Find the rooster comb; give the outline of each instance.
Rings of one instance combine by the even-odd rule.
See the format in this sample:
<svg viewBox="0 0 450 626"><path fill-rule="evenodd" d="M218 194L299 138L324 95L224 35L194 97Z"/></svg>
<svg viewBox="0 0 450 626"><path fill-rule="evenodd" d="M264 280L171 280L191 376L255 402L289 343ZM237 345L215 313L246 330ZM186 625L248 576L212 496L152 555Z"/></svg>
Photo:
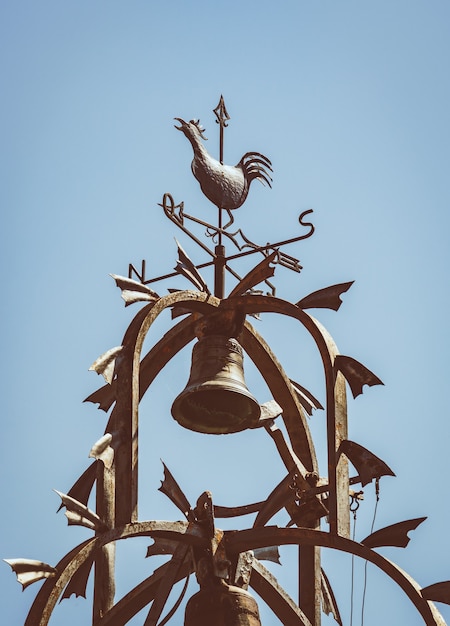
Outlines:
<svg viewBox="0 0 450 626"><path fill-rule="evenodd" d="M205 128L200 124L200 120L198 119L194 119L190 120L191 125L192 124L196 127L201 137L205 140L207 140L203 133L205 132Z"/></svg>

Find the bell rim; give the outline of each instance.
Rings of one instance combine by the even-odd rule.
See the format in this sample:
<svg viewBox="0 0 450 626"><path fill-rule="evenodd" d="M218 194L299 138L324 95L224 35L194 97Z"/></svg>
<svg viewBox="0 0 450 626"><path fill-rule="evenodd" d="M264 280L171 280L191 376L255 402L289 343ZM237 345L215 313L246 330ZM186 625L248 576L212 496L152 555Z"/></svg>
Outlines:
<svg viewBox="0 0 450 626"><path fill-rule="evenodd" d="M172 405L171 412L173 419L183 427L194 432L206 434L231 434L241 432L248 429L255 428L260 419L261 413L260 405L251 393L244 389L237 389L223 384L219 384L219 381L205 381L189 388L189 394L182 392L174 401ZM212 393L223 393L246 399L253 410L240 420L218 423L214 423L213 419L203 421L197 418L193 419L187 415L187 411L183 406L189 396L201 394Z"/></svg>

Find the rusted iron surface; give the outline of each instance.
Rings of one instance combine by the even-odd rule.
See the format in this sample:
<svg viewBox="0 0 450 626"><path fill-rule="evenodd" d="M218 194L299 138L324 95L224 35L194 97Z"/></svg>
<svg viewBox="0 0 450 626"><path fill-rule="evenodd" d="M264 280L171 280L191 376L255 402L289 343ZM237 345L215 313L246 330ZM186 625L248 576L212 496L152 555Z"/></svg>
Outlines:
<svg viewBox="0 0 450 626"><path fill-rule="evenodd" d="M334 593L331 586L329 581L323 569L321 571L321 587L322 609L324 613L328 615L332 615L334 619L339 626L343 626L342 621L339 610Z"/></svg>
<svg viewBox="0 0 450 626"><path fill-rule="evenodd" d="M313 410L318 409L322 409L324 408L320 402L304 387L297 382L290 379L292 385L302 406L308 414L308 415L312 415Z"/></svg>
<svg viewBox="0 0 450 626"><path fill-rule="evenodd" d="M206 138L202 135L203 130L198 121L194 120L187 122L180 118L175 118L181 126L175 126L178 130L182 131L191 144L194 152L194 158L192 162L192 171L206 197L220 209L224 209L228 212L240 207L246 200L252 181L257 179L270 186L272 180L268 172L272 170L271 163L268 158L257 152L247 152L235 167L224 165L208 154L202 142Z"/></svg>
<svg viewBox="0 0 450 626"><path fill-rule="evenodd" d="M329 500L330 531L348 536L350 526L348 504L348 470L346 460L342 457L338 458L337 451L342 440L347 439L347 418L345 380L343 376L334 370L334 360L337 354L337 347L329 334L321 324L311 316L294 305L276 298L253 295L234 299L247 313L264 312L280 313L298 319L309 332L315 341L323 362L327 397L326 411L327 415L328 471L330 487ZM294 418L291 425L289 418L289 413L284 409L283 418L286 424L294 450L303 460L306 456L308 449L312 449L312 443L309 439L307 446L303 444L300 451L297 448L299 434L305 434L310 440L309 431L306 424L303 430L298 429L298 420ZM231 306L231 298L225 305ZM245 349L250 353L249 348L243 343Z"/></svg>
<svg viewBox="0 0 450 626"><path fill-rule="evenodd" d="M420 524L426 520L426 517L422 517L400 522L381 529L373 533L360 542L367 547L373 548L387 546L406 547L411 539L408 536L408 532L416 529Z"/></svg>
<svg viewBox="0 0 450 626"><path fill-rule="evenodd" d="M113 464L114 458L114 450L110 445L112 441L113 437L110 433L107 433L97 441L92 448L89 454L89 457L101 461L107 469L111 469Z"/></svg>
<svg viewBox="0 0 450 626"><path fill-rule="evenodd" d="M261 626L258 605L249 592L242 588L222 583L202 589L191 597L186 606L184 626L186 626L230 626Z"/></svg>
<svg viewBox="0 0 450 626"><path fill-rule="evenodd" d="M406 573L371 549L385 545L407 546L409 533L426 518L408 520L374 532L361 543L350 540L350 512L356 509L364 492L349 490L350 483L365 485L393 472L383 461L357 443L348 440L346 383L356 398L366 386L383 384L377 376L354 358L340 354L330 334L306 309L325 308L337 311L352 282L333 285L306 295L295 304L275 297L275 285L269 281L278 265L300 273L300 261L284 252L281 247L311 237L315 225L303 220L312 210L303 211L298 222L308 231L284 241L258 246L239 229L228 231L234 220L232 212L245 202L251 183L256 179L271 186L271 161L259 152L247 152L236 166L224 165L224 131L230 118L222 96L214 112L220 128L220 157L217 161L205 149L200 121L176 119L193 148L192 170L204 194L218 209L218 224L209 223L185 212L184 201L177 204L169 192L164 194L161 206L167 218L209 255L211 261L196 265L179 243L175 272L147 280L143 260L140 273L130 264L128 278L113 275L126 306L139 302L145 304L128 326L121 345L106 351L90 368L104 377L107 384L86 398L105 411L112 410L103 436L93 445L89 457L96 459L66 494L59 492L70 525L83 525L96 535L70 552L54 568L41 562L16 559L7 561L24 587L39 579L46 578L30 610L25 626L46 626L58 599L85 595L88 576L94 568L93 625L118 626L126 623L151 602L144 626L166 623L178 608L194 570L201 590L188 601L185 625L261 626L256 602L246 590L253 586L285 626L320 626L321 608L342 624L334 593L320 564L320 547L337 549L370 561L397 583L413 603L427 625L441 626L445 623L430 600L449 602L449 582L440 583L421 589ZM185 516L186 522L138 522L139 402L159 372L193 337L197 337L188 384L173 403L172 415L184 426L203 433L225 433L265 428L288 474L264 501L240 506L217 506L208 490L202 493L193 508L165 464L161 490ZM322 362L325 406L298 382L288 377L269 346L245 317L257 317L264 312L294 318L314 341ZM154 538L146 556L170 554L170 561L120 599L115 599L115 542L138 536ZM299 601L297 606L257 558L279 561L278 545L298 546ZM328 477L321 478L306 415L324 407L326 418ZM164 310L189 317L173 327L143 357L142 348L150 328ZM273 399L261 404L247 387L244 376L243 349L268 386ZM216 526L216 517L235 517L255 512L254 528L225 532ZM159 296L148 284L175 276L188 280L197 291L169 289L169 296ZM242 278L233 267L235 261L258 252L264 259ZM186 227L188 223L203 227L216 244L213 252ZM167 615L161 617L174 584L185 579L182 593ZM291 518L286 528L266 526L275 514L284 507ZM200 270L211 265L214 270L214 297ZM238 282L226 298L226 278L229 274ZM224 397L232 387L233 401L224 411ZM95 481L95 512L87 504ZM359 475L349 478L348 460L354 465ZM240 252L227 256L225 240ZM328 532L320 531L320 520L327 515ZM219 336L221 352L210 348ZM228 222L223 225L223 210L228 213ZM187 410L177 411L187 399ZM270 290L263 296L259 286Z"/></svg>
<svg viewBox="0 0 450 626"><path fill-rule="evenodd" d="M352 357L341 355L337 355L335 361L335 368L341 372L342 372L350 387L354 398L363 393L363 386L366 385L370 386L379 385L383 385L382 381L372 372L362 364Z"/></svg>
<svg viewBox="0 0 450 626"><path fill-rule="evenodd" d="M97 463L95 462L88 466L88 467L74 484L68 492L67 495L82 503L87 506L88 500L97 477ZM64 506L62 502L58 510L59 512Z"/></svg>
<svg viewBox="0 0 450 626"><path fill-rule="evenodd" d="M303 612L280 585L273 574L268 570L257 560L253 565L250 584L253 589L261 596L284 626L312 626L312 624Z"/></svg>
<svg viewBox="0 0 450 626"><path fill-rule="evenodd" d="M181 303L188 308L196 308L200 305L203 305L203 311L207 307L214 305L218 306L219 302L212 297L205 294L201 294L197 292L179 292L162 298L148 311L147 315L139 314L135 320L136 327L140 325L137 335L140 345L142 345L143 339L149 327L152 322L162 310L170 306ZM302 410L292 391L290 391L291 403L293 399L295 410L295 418L297 428L291 428L290 433L294 433L298 435L298 416ZM135 347L134 356L133 360L134 366L137 371L133 376L127 376L125 380L131 380L137 378L139 371L139 361L136 352L140 352L140 347ZM265 345L259 352L258 357L264 352L265 362L274 363L274 358L272 354L267 359L267 348ZM312 442L308 436L309 432L303 418L305 426L304 431L309 440L307 446L308 455L311 457ZM279 389L279 382L281 369L278 363L275 374L277 385L273 384ZM135 391L133 406L135 407L131 414L137 413L137 409L138 399ZM252 358L251 348L258 344L250 341L250 346L246 346L247 351ZM255 298L260 301L262 297L258 296L251 296L251 298ZM286 409L284 409L283 419L286 419ZM267 381L267 377L262 373L268 383L270 388L270 381ZM244 331L243 340L248 336ZM258 367L261 363L261 357L258 360ZM124 345L128 344L124 339ZM126 395L125 389L122 394ZM259 344L263 343L259 339ZM296 307L295 312L299 311ZM287 381L289 380L284 375ZM271 298L272 301L276 299ZM281 402L280 404L286 404Z"/></svg>
<svg viewBox="0 0 450 626"><path fill-rule="evenodd" d="M276 250L268 256L251 270L235 287L230 293L228 297L243 295L257 285L274 275L274 268L270 265L275 261L277 254Z"/></svg>
<svg viewBox="0 0 450 626"><path fill-rule="evenodd" d="M175 271L189 280L197 290L210 294L209 289L205 281L193 262L181 246L177 240L176 241L178 252L178 260L175 269Z"/></svg>
<svg viewBox="0 0 450 626"><path fill-rule="evenodd" d="M115 528L115 500L116 492L115 485L116 469L114 463L114 451L110 444L112 443L112 436L108 433L93 446L90 454L97 458L96 511L109 529ZM93 610L93 625L114 606L115 592L115 560L116 548L115 543L111 542L101 547L94 558L94 587ZM97 529L96 534L100 534Z"/></svg>
<svg viewBox="0 0 450 626"><path fill-rule="evenodd" d="M421 590L422 595L425 599L430 600L434 602L441 602L446 604L450 604L450 581L446 581L438 583L426 587Z"/></svg>
<svg viewBox="0 0 450 626"><path fill-rule="evenodd" d="M215 517L220 518L229 518L242 516L257 512L259 511L261 507L265 504L265 501L261 501L255 503L239 506L231 507L216 505L214 505L214 513Z"/></svg>
<svg viewBox="0 0 450 626"><path fill-rule="evenodd" d="M172 558L168 564L164 575L159 585L158 593L153 602L143 626L155 626L158 624L160 617L168 598L173 586L177 580L178 573L185 559L189 549L188 546L180 544L176 548Z"/></svg>
<svg viewBox="0 0 450 626"><path fill-rule="evenodd" d="M215 305L220 304L206 294L198 294L192 298L191 292L184 292L184 294L178 293L161 299L161 301L171 297L171 304L183 302L183 306L190 309L194 304L194 309L205 311L205 304L210 307L213 302ZM153 306L145 318L139 318L140 329L137 336L137 344L143 342L143 338L151 323L152 319L155 319L158 313L165 308L160 301ZM319 564L317 550L313 549L311 552L311 557L307 559L305 554L302 563L302 567L305 568L308 561L312 562L308 569L308 576L304 575L302 580L317 580L317 568ZM286 389L288 390L290 398L294 403L296 416L303 415L301 406L297 400L290 384L289 379L284 375L286 382ZM317 612L317 600L314 601L315 607L311 608L311 603L308 598L309 607L308 611L310 615ZM276 368L276 387L279 388L280 375L281 369L278 365ZM133 362L137 368L140 362L136 356L136 349L135 347ZM311 441L307 451L311 454L312 448ZM271 356L268 361L273 364L275 359ZM132 378L136 379L138 375L136 369ZM252 358L251 350L247 346L247 350ZM298 433L298 427L290 431ZM304 433L308 436L309 430L305 429ZM260 366L261 359L258 359L258 366ZM267 377L262 373L267 382ZM258 345L255 341L252 345ZM289 462L292 463L292 456ZM123 345L128 345L125 341ZM278 401L276 397L274 393L275 400ZM302 597L306 597L305 592ZM168 305L166 300L165 306ZM136 404L136 412L137 410L137 402ZM318 618L314 618L316 622ZM267 349L264 354L267 354ZM268 383L270 388L270 381ZM136 399L136 392L134 396ZM304 416L302 420L304 423ZM284 402L279 404L285 404ZM298 416L296 421L298 422Z"/></svg>
<svg viewBox="0 0 450 626"><path fill-rule="evenodd" d="M188 521L194 521L195 515L184 493L167 467L163 462L164 474L164 478L158 490L168 497L183 514Z"/></svg>
<svg viewBox="0 0 450 626"><path fill-rule="evenodd" d="M132 280L131 278L127 278L113 274L110 276L115 280L116 284L122 291L122 297L125 303L125 307L137 302L156 302L160 296L150 288L140 282Z"/></svg>
<svg viewBox="0 0 450 626"><path fill-rule="evenodd" d="M261 413L260 405L247 387L244 376L244 359L242 347L234 337L212 331L213 333L200 337L192 350L192 361L189 379L184 389L174 400L171 411L173 418L184 427L197 432L212 434L228 434L255 427L259 421Z"/></svg>
<svg viewBox="0 0 450 626"><path fill-rule="evenodd" d="M74 573L61 596L61 600L70 598L73 595L80 597L86 598L86 590L89 577L94 564L94 557L85 561Z"/></svg>
<svg viewBox="0 0 450 626"><path fill-rule="evenodd" d="M83 504L71 497L56 490L54 491L60 496L63 506L67 509L65 514L68 520L68 525L78 525L83 526L92 530L97 530L104 531L107 527L104 521L93 511Z"/></svg>
<svg viewBox="0 0 450 626"><path fill-rule="evenodd" d="M134 323L124 338L120 367L130 371L127 361L133 363L133 372L119 381L122 386L126 380L127 387L125 393L129 393L132 379L140 376L140 387L135 386L132 394L137 412L137 405L145 390L159 371L178 349L192 338L194 334L195 319L185 320L171 333L159 342L156 350L152 350L151 358L147 355L140 363L140 348L146 333L151 324L164 309L175 304L181 304L186 308L204 315L220 308L220 301L211 296L194 292L177 292L152 303L136 316ZM242 341L249 355L257 364L272 391L276 387L275 400L283 408L282 417L286 422L289 436L296 445L297 449L302 451L302 458L307 460L314 467L314 451L300 403L296 391L271 352L247 322L242 333ZM326 374L333 370L333 345L328 339L327 333L308 315L292 305L276 299L253 295L236 298L236 305L247 312L256 312L264 310L283 313L297 318L313 335L321 350ZM313 489L305 478L310 472L280 435L275 427L272 433L277 443L277 447L288 468L297 470L300 483L305 491ZM304 424L303 430L307 444L299 444L298 436L301 431L300 424ZM316 575L312 573L319 565L316 563L308 574L316 579ZM159 357L164 348L163 362L159 363ZM321 516L316 514L312 516L311 522ZM315 546L311 556L315 563ZM330 398L326 408L331 414L330 405ZM111 442L104 440L106 450ZM317 618L313 616L312 620L317 622ZM280 388L280 380L284 381Z"/></svg>
<svg viewBox="0 0 450 626"><path fill-rule="evenodd" d="M117 602L107 614L98 622L98 626L116 626L119 624L125 624L147 605L154 600L158 593L159 587L165 575L170 563L167 563L160 567L149 577L143 581ZM192 560L189 556L180 567L176 576L175 583L188 578L192 571Z"/></svg>
<svg viewBox="0 0 450 626"><path fill-rule="evenodd" d="M74 574L85 562L93 559L98 550L112 542L133 537L158 535L167 536L173 540L174 534L179 540L192 545L205 545L206 541L198 527L189 528L187 522L172 522L151 521L133 523L106 532L81 544L68 553L55 567L56 573L54 577L45 581L35 599L25 622L25 626L46 626L54 608L66 586ZM190 539L186 542L187 533Z"/></svg>
<svg viewBox="0 0 450 626"><path fill-rule="evenodd" d="M279 545L293 544L326 547L350 553L369 561L378 567L394 581L398 584L417 609L428 626L445 626L445 622L439 612L433 604L422 597L420 586L407 574L394 564L366 546L362 544L340 536L321 531L299 528L294 529L270 527L232 532L226 533L227 547L231 554L234 551L238 553L245 549L252 549L275 543Z"/></svg>
<svg viewBox="0 0 450 626"><path fill-rule="evenodd" d="M16 575L18 582L22 585L22 589L24 589L35 582L47 578L53 578L56 574L56 569L53 567L47 564L37 560L24 559L20 558L21 559L3 559L12 569Z"/></svg>
<svg viewBox="0 0 450 626"><path fill-rule="evenodd" d="M235 570L233 583L244 589L248 589L252 572L253 566L254 568L255 559L253 551L247 551L238 555L238 558Z"/></svg>
<svg viewBox="0 0 450 626"><path fill-rule="evenodd" d="M338 450L338 454L342 453L346 455L358 472L363 487L375 478L379 478L386 475L395 476L394 472L390 469L388 465L371 452L359 444L348 440L343 440Z"/></svg>
<svg viewBox="0 0 450 626"><path fill-rule="evenodd" d="M115 374L116 365L116 361L123 349L122 345L110 349L99 357L96 360L89 368L90 371L94 371L98 374L100 374L103 376L107 383L111 384Z"/></svg>
<svg viewBox="0 0 450 626"><path fill-rule="evenodd" d="M314 292L303 298L295 304L301 309L318 308L326 308L338 311L342 303L340 296L351 288L354 281L333 285Z"/></svg>

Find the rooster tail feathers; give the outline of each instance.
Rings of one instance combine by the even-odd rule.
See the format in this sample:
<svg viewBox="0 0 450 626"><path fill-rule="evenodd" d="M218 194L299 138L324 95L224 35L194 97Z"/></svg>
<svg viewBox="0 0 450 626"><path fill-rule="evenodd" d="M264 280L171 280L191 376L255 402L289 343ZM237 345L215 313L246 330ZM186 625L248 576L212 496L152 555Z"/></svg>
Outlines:
<svg viewBox="0 0 450 626"><path fill-rule="evenodd" d="M271 161L265 156L257 152L247 152L242 158L239 164L242 168L249 182L255 179L259 179L261 183L266 184L271 187L272 179L268 173L273 171Z"/></svg>
<svg viewBox="0 0 450 626"><path fill-rule="evenodd" d="M241 164L253 162L259 163L265 167L266 167L272 171L272 164L270 160L264 155L258 152L246 152L243 156L240 162Z"/></svg>
<svg viewBox="0 0 450 626"><path fill-rule="evenodd" d="M247 169L246 170L247 177L249 181L254 179L258 179L263 184L267 184L271 188L272 179L265 170L258 166L254 166Z"/></svg>

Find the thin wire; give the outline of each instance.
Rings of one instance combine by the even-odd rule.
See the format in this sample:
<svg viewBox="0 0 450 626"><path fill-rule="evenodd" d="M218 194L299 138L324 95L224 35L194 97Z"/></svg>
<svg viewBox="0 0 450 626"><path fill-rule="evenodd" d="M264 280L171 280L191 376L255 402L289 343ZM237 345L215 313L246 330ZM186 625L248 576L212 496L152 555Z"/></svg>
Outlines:
<svg viewBox="0 0 450 626"><path fill-rule="evenodd" d="M366 596L367 582L367 572L368 562L366 559L365 563L364 574L364 582L362 599L361 618L361 626L363 626L364 622L365 600ZM379 499L380 499L379 490L379 478L376 478L375 485L376 499L373 518L371 526L371 530L370 534L372 534L374 529L377 511Z"/></svg>
<svg viewBox="0 0 450 626"><path fill-rule="evenodd" d="M354 566L355 558L352 553L351 560L351 592L350 615L350 626L352 626L353 622L353 616L354 594ZM353 527L352 540L355 541L356 525L356 509L353 512Z"/></svg>

